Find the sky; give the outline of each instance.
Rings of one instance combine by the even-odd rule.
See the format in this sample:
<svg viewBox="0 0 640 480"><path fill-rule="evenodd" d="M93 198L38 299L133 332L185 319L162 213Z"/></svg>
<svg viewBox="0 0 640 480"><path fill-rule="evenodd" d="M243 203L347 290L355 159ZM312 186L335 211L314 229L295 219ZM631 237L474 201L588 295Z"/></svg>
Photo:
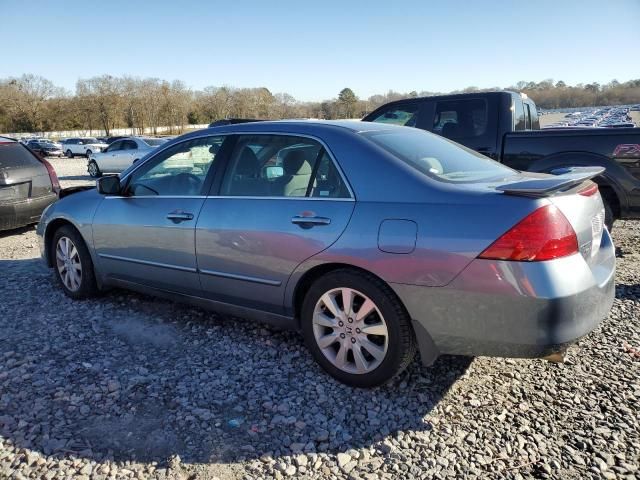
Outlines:
<svg viewBox="0 0 640 480"><path fill-rule="evenodd" d="M483 88L513 86L518 80L539 81L549 78L569 84L618 81L640 78L640 0L514 0L362 1L358 0L284 1L102 0L0 0L0 79L30 73L40 75L73 92L77 80L103 74L183 80L190 88L201 89L207 86L266 87L273 93L285 92L304 102L336 97L341 88L349 87L361 98L392 89L401 92L418 91L445 92L472 86Z"/></svg>

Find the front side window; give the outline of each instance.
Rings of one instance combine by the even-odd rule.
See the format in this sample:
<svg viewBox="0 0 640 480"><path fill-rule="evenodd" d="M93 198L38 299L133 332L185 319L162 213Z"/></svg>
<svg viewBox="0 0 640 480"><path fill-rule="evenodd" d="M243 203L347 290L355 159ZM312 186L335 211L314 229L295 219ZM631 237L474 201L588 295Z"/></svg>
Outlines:
<svg viewBox="0 0 640 480"><path fill-rule="evenodd" d="M415 103L410 104L400 105L393 106L383 112L371 121L378 123L381 123L415 127L417 120L419 104Z"/></svg>
<svg viewBox="0 0 640 480"><path fill-rule="evenodd" d="M242 135L238 138L230 159L222 186L221 194L231 196L296 197L316 197L339 198L348 197L348 192L331 158L320 143L312 139L301 137L282 135Z"/></svg>
<svg viewBox="0 0 640 480"><path fill-rule="evenodd" d="M514 171L509 168L474 151L443 138L417 129L397 129L363 132L362 135L420 173L437 180L451 182L472 182L512 175Z"/></svg>
<svg viewBox="0 0 640 480"><path fill-rule="evenodd" d="M210 169L215 166L215 158L224 140L224 136L216 136L195 139L179 143L161 152L132 173L131 177L127 183L127 194L133 196L194 196L201 195L205 179Z"/></svg>
<svg viewBox="0 0 640 480"><path fill-rule="evenodd" d="M118 141L114 142L108 147L106 151L108 152L112 152L122 150L123 148L123 144L121 141Z"/></svg>
<svg viewBox="0 0 640 480"><path fill-rule="evenodd" d="M484 135L487 128L487 122L488 110L486 100L482 99L466 99L462 100L438 101L436 106L432 132L443 136L447 138L458 139L477 137Z"/></svg>

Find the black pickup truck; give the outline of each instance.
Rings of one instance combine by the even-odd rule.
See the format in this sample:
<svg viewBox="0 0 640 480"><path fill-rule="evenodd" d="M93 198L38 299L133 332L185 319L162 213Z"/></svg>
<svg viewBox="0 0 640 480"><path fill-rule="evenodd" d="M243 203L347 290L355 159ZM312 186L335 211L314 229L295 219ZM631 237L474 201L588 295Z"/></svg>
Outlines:
<svg viewBox="0 0 640 480"><path fill-rule="evenodd" d="M499 91L404 99L383 105L365 117L364 121L379 122L416 127L441 135L503 163L515 169L548 173L556 173L567 167L586 166L600 166L605 168L604 174L594 179L598 185L605 204L607 225L611 229L615 219L640 218L640 128L570 128L541 130L535 103L524 95L506 91Z"/></svg>

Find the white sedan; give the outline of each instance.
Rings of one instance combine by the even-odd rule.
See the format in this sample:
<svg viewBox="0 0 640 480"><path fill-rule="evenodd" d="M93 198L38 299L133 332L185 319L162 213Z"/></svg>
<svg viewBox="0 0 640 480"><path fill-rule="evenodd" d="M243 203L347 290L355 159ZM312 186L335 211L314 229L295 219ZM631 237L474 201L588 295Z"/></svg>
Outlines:
<svg viewBox="0 0 640 480"><path fill-rule="evenodd" d="M123 171L136 161L167 141L167 139L140 137L129 137L114 141L104 151L90 155L87 168L89 173L92 177L99 177L104 173L119 173Z"/></svg>

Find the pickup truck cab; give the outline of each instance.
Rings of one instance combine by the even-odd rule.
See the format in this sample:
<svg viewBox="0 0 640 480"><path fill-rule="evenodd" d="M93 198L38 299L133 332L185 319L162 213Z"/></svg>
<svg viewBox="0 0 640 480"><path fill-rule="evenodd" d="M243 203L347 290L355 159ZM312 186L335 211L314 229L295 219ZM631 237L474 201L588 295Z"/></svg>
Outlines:
<svg viewBox="0 0 640 480"><path fill-rule="evenodd" d="M513 92L499 91L404 99L383 105L365 117L364 121L385 123L415 127L435 133L479 152L514 169L545 173L557 173L568 167L589 166L600 166L605 168L604 173L594 179L598 185L605 204L607 226L611 229L616 218L640 218L640 128L569 128L541 130L535 103L525 95Z"/></svg>

